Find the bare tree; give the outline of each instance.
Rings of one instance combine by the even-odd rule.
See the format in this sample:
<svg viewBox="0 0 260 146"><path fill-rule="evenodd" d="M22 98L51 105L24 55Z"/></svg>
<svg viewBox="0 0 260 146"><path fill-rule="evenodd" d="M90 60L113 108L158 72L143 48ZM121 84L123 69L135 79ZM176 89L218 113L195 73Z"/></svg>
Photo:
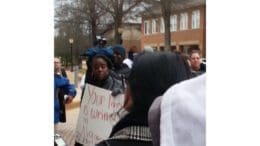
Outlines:
<svg viewBox="0 0 260 146"><path fill-rule="evenodd" d="M55 12L55 20L54 18L55 24L55 40L54 44L55 48L55 55L59 55L64 56L69 60L70 55L68 54L70 53L69 49L70 47L68 42L69 38L74 38L73 49L74 62L79 60L77 60L77 59L80 53L87 44L86 39L86 33L84 33L84 29L83 28L85 27L86 23L82 17L83 17L77 8L77 3L71 3L67 1L60 1L64 3L60 4L56 3Z"/></svg>
<svg viewBox="0 0 260 146"><path fill-rule="evenodd" d="M171 10L173 1L171 0L161 0L160 3L161 3L162 15L164 20L165 30L164 38L165 48L166 51L170 51L171 45L171 37L170 26L170 22Z"/></svg>
<svg viewBox="0 0 260 146"><path fill-rule="evenodd" d="M69 47L68 40L71 36L74 40L73 47L73 55L76 62L79 54L85 50L85 48L91 47L96 38L96 35L101 31L99 26L104 25L105 21L103 21L102 16L107 12L98 7L95 0L74 0L70 1L66 0L55 0L55 27L56 36L55 39L55 49L60 49L55 51L55 53L64 54L69 54L68 49ZM58 3L58 1L61 2L63 3Z"/></svg>
<svg viewBox="0 0 260 146"><path fill-rule="evenodd" d="M121 43L121 35L118 30L121 26L122 25L123 17L130 13L133 8L134 8L144 0L97 0L99 6L112 16L113 21L114 23L115 43L117 44Z"/></svg>
<svg viewBox="0 0 260 146"><path fill-rule="evenodd" d="M103 23L101 17L107 13L97 5L97 0L79 0L80 2L78 6L78 9L83 16L82 19L88 22L88 25L90 29L91 33L92 42L94 42L96 38L97 33L99 32L99 28L97 27L101 24L99 23Z"/></svg>

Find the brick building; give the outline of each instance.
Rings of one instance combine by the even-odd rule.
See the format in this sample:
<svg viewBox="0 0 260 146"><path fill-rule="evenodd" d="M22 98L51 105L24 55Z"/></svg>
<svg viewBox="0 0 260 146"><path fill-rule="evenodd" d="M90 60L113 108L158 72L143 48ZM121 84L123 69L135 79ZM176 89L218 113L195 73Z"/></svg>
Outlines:
<svg viewBox="0 0 260 146"><path fill-rule="evenodd" d="M200 1L176 7L172 12L170 20L171 25L170 29L171 33L171 51L179 51L184 53L188 53L194 49L200 49L202 57L206 57L206 6L205 1ZM142 17L142 25L141 32L142 30L141 43L141 48L147 47L151 47L158 51L164 51L164 21L162 17L160 7L155 7L149 15L145 14Z"/></svg>

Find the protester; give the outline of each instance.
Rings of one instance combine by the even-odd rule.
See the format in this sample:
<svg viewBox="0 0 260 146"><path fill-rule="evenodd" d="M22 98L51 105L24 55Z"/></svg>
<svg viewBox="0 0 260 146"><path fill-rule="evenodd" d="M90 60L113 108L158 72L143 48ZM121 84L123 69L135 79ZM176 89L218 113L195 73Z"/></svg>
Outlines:
<svg viewBox="0 0 260 146"><path fill-rule="evenodd" d="M192 77L193 77L203 74L205 71L206 70L204 66L203 65L204 69L202 70L201 64L202 65L200 56L199 51L195 50L193 50L190 55L190 61L191 71Z"/></svg>
<svg viewBox="0 0 260 146"><path fill-rule="evenodd" d="M155 120L153 121L149 121L149 123L154 129L150 128L152 133L157 132L157 137L153 136L153 141L157 142L153 145L155 146L206 146L205 127L205 82L206 76L205 74L195 78L185 81L173 86L167 90L164 94L161 99L161 104L158 104L160 99L155 101L151 107L149 113L149 120ZM161 115L155 115L153 111L157 111L154 109L159 109ZM158 136L158 131L160 131L160 136ZM159 125L154 126L156 123ZM158 124L158 118L160 123Z"/></svg>
<svg viewBox="0 0 260 146"><path fill-rule="evenodd" d="M113 89L121 89L122 87L122 86L121 82L114 78L110 75L110 71L112 68L112 64L111 62L106 56L102 55L96 55L95 57L94 55L92 67L93 72L91 80L88 82L91 84L99 87L102 88L113 91ZM123 92L122 90L121 92Z"/></svg>
<svg viewBox="0 0 260 146"><path fill-rule="evenodd" d="M123 61L125 58L125 54L126 52L124 47L120 45L116 45L113 47L113 51L114 59L113 57L114 65L114 70L117 74L121 74L125 75L129 74L130 69L127 65L123 63Z"/></svg>
<svg viewBox="0 0 260 146"><path fill-rule="evenodd" d="M125 100L124 107L129 113L127 114L114 126L109 138L101 142L96 146L122 146L120 145L129 146L152 146L152 140L150 130L148 124L148 111L150 106L155 98L163 94L169 87L173 85L189 78L190 72L189 68L180 55L172 53L144 53L143 55L138 57L138 58L134 64L129 76L127 89L125 93Z"/></svg>
<svg viewBox="0 0 260 146"><path fill-rule="evenodd" d="M113 57L113 51L112 47L105 47L106 43L106 39L99 36L97 36L97 39L94 43L95 46L91 48L87 49L87 51L80 55L83 56L84 56L88 58L87 61L87 67L88 69L86 73L85 79L85 83L88 83L88 81L91 77L92 71L92 59L95 55L100 54L107 56L110 59L114 58Z"/></svg>
<svg viewBox="0 0 260 146"><path fill-rule="evenodd" d="M99 55L94 56L92 62L92 69L93 73L88 83L104 89L110 90L112 91L112 95L115 96L121 93L123 93L123 87L121 82L112 76L111 77L110 71L112 68L112 64L110 60L106 56L97 54ZM75 146L81 146L83 145L76 141L75 144Z"/></svg>
<svg viewBox="0 0 260 146"><path fill-rule="evenodd" d="M54 93L54 118L55 130L56 132L56 128L57 124L61 121L61 113L63 114L65 114L61 112L61 107L60 105L65 103L67 104L71 103L73 99L76 95L76 90L74 85L70 84L68 79L62 76L60 72L58 71L60 68L60 60L56 58L54 61ZM58 98L58 94L60 91L61 89L65 95L66 94L67 96L65 100L64 101L63 103L63 99L61 104ZM65 98L64 96L61 98Z"/></svg>
<svg viewBox="0 0 260 146"><path fill-rule="evenodd" d="M124 90L126 85L125 81L127 77L128 77L130 72L130 67L129 69L128 65L124 64L123 61L125 58L125 48L123 46L119 45L115 45L113 48L113 55L114 55L113 59L113 63L114 67L111 73L111 75L122 82Z"/></svg>
<svg viewBox="0 0 260 146"><path fill-rule="evenodd" d="M83 86L81 83L81 88L83 88L81 96L81 100L82 100L84 93L84 87L87 82L88 84L90 80L91 80L93 72L92 71L92 61L94 56L99 55L97 54L103 55L107 57L111 60L113 59L113 51L112 47L105 47L106 43L107 43L106 39L101 37L102 36L97 36L96 39L96 41L94 41L94 47L87 49L88 50L83 53L82 52L81 56L89 58L87 60L87 71L85 75L84 76L84 82Z"/></svg>
<svg viewBox="0 0 260 146"><path fill-rule="evenodd" d="M54 69L55 73L61 75L66 78L67 78L67 74L64 68L64 66L63 68L61 62L60 58L56 57L54 59L55 64L54 65L55 68Z"/></svg>
<svg viewBox="0 0 260 146"><path fill-rule="evenodd" d="M65 92L61 87L57 92L57 96L59 100L60 110L60 122L66 122L66 111L64 101L65 103L64 98L64 96L66 96ZM57 74L60 75L66 78L67 78L67 75L65 69L62 67L60 58L56 57L54 59L55 65L54 63L55 68L54 70L56 75Z"/></svg>

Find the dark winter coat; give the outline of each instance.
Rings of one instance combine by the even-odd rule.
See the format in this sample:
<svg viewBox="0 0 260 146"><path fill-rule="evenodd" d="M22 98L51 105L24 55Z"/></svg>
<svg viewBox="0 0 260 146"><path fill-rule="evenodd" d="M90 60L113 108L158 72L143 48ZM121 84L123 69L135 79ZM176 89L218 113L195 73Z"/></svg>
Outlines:
<svg viewBox="0 0 260 146"><path fill-rule="evenodd" d="M148 122L147 113L139 111L133 111L128 114L124 117L114 126L109 138L109 139L103 141L96 145L97 146L152 146L152 141L150 129L148 125Z"/></svg>
<svg viewBox="0 0 260 146"><path fill-rule="evenodd" d="M111 71L111 76L115 78L121 82L123 86L124 90L125 89L126 83L126 81L129 75L131 70L126 64L121 64L123 65L117 66L115 64L115 68Z"/></svg>
<svg viewBox="0 0 260 146"><path fill-rule="evenodd" d="M120 64L122 65L114 65L114 67L113 71L118 74L122 74L128 76L130 72L130 68L125 64Z"/></svg>
<svg viewBox="0 0 260 146"><path fill-rule="evenodd" d="M121 89L122 87L122 85L119 80L118 80L114 78L110 75L109 74L108 78L101 82L96 82L95 80L91 80L90 79L89 84L91 84L98 87L109 90L113 91L115 88Z"/></svg>

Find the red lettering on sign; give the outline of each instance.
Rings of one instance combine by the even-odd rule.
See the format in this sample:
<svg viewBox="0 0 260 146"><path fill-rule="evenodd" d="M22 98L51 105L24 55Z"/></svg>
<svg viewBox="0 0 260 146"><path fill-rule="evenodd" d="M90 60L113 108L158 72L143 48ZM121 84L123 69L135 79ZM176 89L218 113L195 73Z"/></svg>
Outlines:
<svg viewBox="0 0 260 146"><path fill-rule="evenodd" d="M109 108L116 109L116 110L122 107L123 106L123 102L122 104L121 100L117 100L113 99L116 98L110 95L109 97L108 108L111 109Z"/></svg>
<svg viewBox="0 0 260 146"><path fill-rule="evenodd" d="M103 104L102 103L104 102L105 97L101 95L98 95L96 91L95 92L95 88L94 86L91 90L90 86L88 86L89 96L88 105L90 102L90 104L98 106Z"/></svg>

